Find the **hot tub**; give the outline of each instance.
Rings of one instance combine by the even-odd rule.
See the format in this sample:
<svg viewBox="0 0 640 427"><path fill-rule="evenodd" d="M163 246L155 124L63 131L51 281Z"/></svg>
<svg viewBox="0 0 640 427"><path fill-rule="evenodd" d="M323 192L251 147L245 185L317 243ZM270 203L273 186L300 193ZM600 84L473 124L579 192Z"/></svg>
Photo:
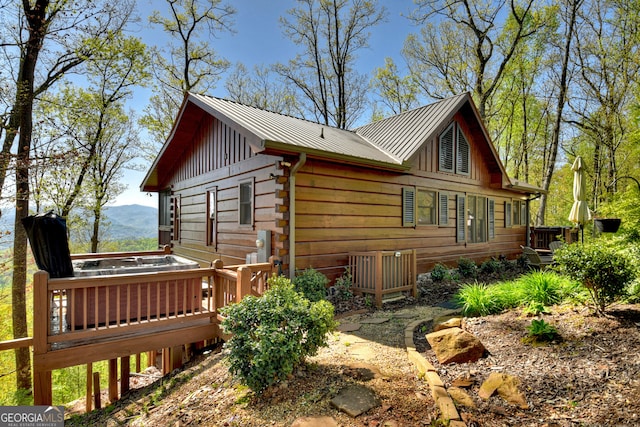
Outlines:
<svg viewBox="0 0 640 427"><path fill-rule="evenodd" d="M68 303L67 320L74 330L120 323L138 322L162 317L180 315L199 311L201 307L202 293L202 278L162 280L136 278L135 273L145 273L194 269L199 268L199 263L174 255L158 255L133 257L82 259L73 261L74 277L85 279L98 276L119 275L132 275L131 280L124 284L109 286L89 286L77 289L68 294Z"/></svg>
<svg viewBox="0 0 640 427"><path fill-rule="evenodd" d="M175 255L160 255L156 256L146 256L114 258L100 258L75 260L72 262L75 277L121 274L144 273L148 272L192 269L200 267L198 263Z"/></svg>

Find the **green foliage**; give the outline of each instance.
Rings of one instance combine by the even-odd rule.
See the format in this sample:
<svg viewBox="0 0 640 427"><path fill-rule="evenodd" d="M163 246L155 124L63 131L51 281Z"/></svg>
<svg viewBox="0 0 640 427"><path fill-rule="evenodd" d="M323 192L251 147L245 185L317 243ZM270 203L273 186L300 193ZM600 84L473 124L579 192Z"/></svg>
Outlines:
<svg viewBox="0 0 640 427"><path fill-rule="evenodd" d="M574 244L568 245L556 251L554 258L557 264L557 270L580 282L588 291L598 313L603 314L608 305L624 296L628 284L633 280L636 275L628 255L607 245L602 241L583 244Z"/></svg>
<svg viewBox="0 0 640 427"><path fill-rule="evenodd" d="M633 181L628 180L621 180L617 183L621 190L616 194L611 202L600 205L597 211L604 216L620 218L622 220L618 234L623 235L627 241L634 242L640 242L640 190ZM622 188L626 184L630 185L626 188Z"/></svg>
<svg viewBox="0 0 640 427"><path fill-rule="evenodd" d="M534 271L521 277L520 282L523 286L524 290L525 301L529 303L537 303L546 306L557 304L561 301L562 280L558 275L551 272L538 271Z"/></svg>
<svg viewBox="0 0 640 427"><path fill-rule="evenodd" d="M495 295L491 292L489 287L484 284L480 284L476 282L476 283L464 285L456 294L454 298L462 308L462 314L469 317L480 316L484 316L499 311L496 301Z"/></svg>
<svg viewBox="0 0 640 427"><path fill-rule="evenodd" d="M559 335L557 329L552 325L544 321L544 319L533 319L531 324L528 328L528 336L537 342L549 342L555 340Z"/></svg>
<svg viewBox="0 0 640 427"><path fill-rule="evenodd" d="M338 300L345 301L350 299L353 297L353 293L351 290L353 282L352 279L352 275L349 268L345 268L343 275L336 279L334 286L333 286L336 292L335 296Z"/></svg>
<svg viewBox="0 0 640 427"><path fill-rule="evenodd" d="M495 258L491 258L491 259L485 261L481 264L480 269L479 269L481 273L486 274L491 274L496 273L502 271L503 267L500 261L496 260Z"/></svg>
<svg viewBox="0 0 640 427"><path fill-rule="evenodd" d="M326 297L326 286L329 281L325 275L312 268L307 268L296 276L293 280L294 289L298 292L302 293L305 298L312 302L320 301Z"/></svg>
<svg viewBox="0 0 640 427"><path fill-rule="evenodd" d="M490 286L483 284L476 283L463 286L457 293L454 298L462 308L463 314L469 316L480 316L498 313L504 310L524 306L527 313L537 314L545 311L545 306L559 303L574 294L575 288L575 283L552 272L532 272L522 276L518 280L501 282Z"/></svg>
<svg viewBox="0 0 640 427"><path fill-rule="evenodd" d="M431 272L431 279L435 282L439 282L447 279L451 277L450 276L449 270L445 265L438 263L433 268Z"/></svg>
<svg viewBox="0 0 640 427"><path fill-rule="evenodd" d="M256 392L260 392L272 385L285 379L308 356L314 355L320 347L327 345L327 335L335 326L333 315L333 306L327 301L323 300L312 303L295 290L289 279L282 276L275 276L269 279L269 290L264 293L262 297L247 296L239 303L222 308L222 314L227 317L222 322L222 329L233 336L224 346L229 350L229 371L240 378L241 382Z"/></svg>
<svg viewBox="0 0 640 427"><path fill-rule="evenodd" d="M458 271L461 277L465 278L469 278L476 277L477 271L477 266L473 260L467 258L461 257L458 261Z"/></svg>
<svg viewBox="0 0 640 427"><path fill-rule="evenodd" d="M636 278L629 286L627 292L627 296L626 301L629 303L635 304L640 303L640 278Z"/></svg>

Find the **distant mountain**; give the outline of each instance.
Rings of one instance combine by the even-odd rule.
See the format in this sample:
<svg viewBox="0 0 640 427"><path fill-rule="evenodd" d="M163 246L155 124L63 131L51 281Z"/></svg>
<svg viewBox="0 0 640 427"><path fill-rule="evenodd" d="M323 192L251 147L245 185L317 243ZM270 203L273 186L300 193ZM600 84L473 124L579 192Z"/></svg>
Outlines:
<svg viewBox="0 0 640 427"><path fill-rule="evenodd" d="M121 206L110 206L105 209L105 216L110 224L107 227L108 236L110 240L133 239L153 237L157 237L158 233L158 209L152 207L140 205L123 205Z"/></svg>
<svg viewBox="0 0 640 427"><path fill-rule="evenodd" d="M105 208L104 215L106 219L105 234L109 240L137 239L142 238L150 238L157 237L158 215L158 210L152 207L140 205L123 205L121 206L109 206ZM10 247L13 242L12 234L15 214L13 207L7 207L2 209L2 217L0 217L0 250Z"/></svg>

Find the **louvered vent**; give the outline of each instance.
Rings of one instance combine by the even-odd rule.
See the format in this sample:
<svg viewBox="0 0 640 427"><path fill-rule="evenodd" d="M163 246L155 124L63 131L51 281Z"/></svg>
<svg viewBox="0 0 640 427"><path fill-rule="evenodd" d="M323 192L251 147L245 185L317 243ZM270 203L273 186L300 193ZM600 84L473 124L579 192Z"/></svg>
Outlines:
<svg viewBox="0 0 640 427"><path fill-rule="evenodd" d="M403 200L402 204L403 208L403 226L406 227L415 226L415 188L411 187L404 187L402 195L403 195Z"/></svg>
<svg viewBox="0 0 640 427"><path fill-rule="evenodd" d="M454 128L452 124L440 137L439 146L439 170L449 172L454 172L454 142L453 138L454 134Z"/></svg>
<svg viewBox="0 0 640 427"><path fill-rule="evenodd" d="M488 202L488 236L490 240L495 238L495 201L490 199Z"/></svg>
<svg viewBox="0 0 640 427"><path fill-rule="evenodd" d="M448 225L448 213L449 209L448 202L449 201L448 194L444 193L439 193L439 225Z"/></svg>
<svg viewBox="0 0 640 427"><path fill-rule="evenodd" d="M457 213L456 224L456 234L458 242L464 242L466 239L466 210L465 195L457 195L456 200L457 205L456 208Z"/></svg>
<svg viewBox="0 0 640 427"><path fill-rule="evenodd" d="M468 175L470 170L469 164L470 162L470 150L468 142L460 128L458 128L457 133L457 173L462 174Z"/></svg>

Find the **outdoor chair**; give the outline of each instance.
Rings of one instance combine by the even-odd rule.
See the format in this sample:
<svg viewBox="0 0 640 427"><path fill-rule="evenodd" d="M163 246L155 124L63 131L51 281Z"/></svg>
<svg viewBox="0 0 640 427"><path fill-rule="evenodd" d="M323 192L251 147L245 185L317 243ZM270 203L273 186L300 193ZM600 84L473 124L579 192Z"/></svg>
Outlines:
<svg viewBox="0 0 640 427"><path fill-rule="evenodd" d="M555 251L565 245L565 243L561 241L553 241L549 243L549 249L551 250L552 256L555 252Z"/></svg>
<svg viewBox="0 0 640 427"><path fill-rule="evenodd" d="M530 247L525 246L521 246L523 253L527 258L529 265L534 268L542 270L546 268L551 265L553 261L551 256L542 256L536 251Z"/></svg>

